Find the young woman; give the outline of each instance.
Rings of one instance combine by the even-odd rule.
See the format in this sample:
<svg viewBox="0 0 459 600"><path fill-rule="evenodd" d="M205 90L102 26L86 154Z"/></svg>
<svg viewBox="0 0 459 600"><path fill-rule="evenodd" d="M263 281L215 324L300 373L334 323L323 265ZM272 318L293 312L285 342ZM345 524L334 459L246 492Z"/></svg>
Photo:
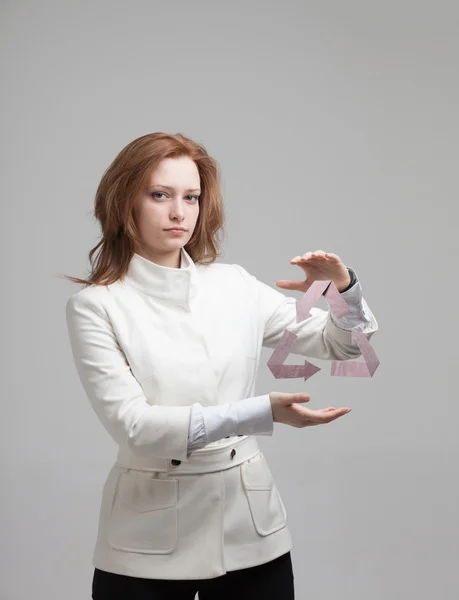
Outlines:
<svg viewBox="0 0 459 600"><path fill-rule="evenodd" d="M344 360L360 356L360 349L352 343L351 329L359 327L369 338L379 326L364 299L357 275L334 254L316 251L291 259L307 274L304 282L278 281L279 287L304 291L316 280L333 280L351 310L344 318L314 307L307 319L296 323L296 300L264 284L239 265L214 262L219 253L217 238L224 222L217 164L202 146L181 135L154 133L137 138L121 151L103 175L95 197L95 215L102 228L101 240L89 254L92 270L87 279L68 278L84 285L67 302L66 315L72 352L81 383L101 423L120 448L107 478L102 495L98 534L93 557L93 600L192 600L198 591L200 600L246 599L291 600L294 596L290 538L285 509L266 460L258 447L255 435L272 435L274 422L300 427L329 423L351 411L348 407L311 410L302 405L310 399L308 393L272 393L254 397L254 385L262 346L274 349L287 328L298 336L293 353L310 357Z"/></svg>

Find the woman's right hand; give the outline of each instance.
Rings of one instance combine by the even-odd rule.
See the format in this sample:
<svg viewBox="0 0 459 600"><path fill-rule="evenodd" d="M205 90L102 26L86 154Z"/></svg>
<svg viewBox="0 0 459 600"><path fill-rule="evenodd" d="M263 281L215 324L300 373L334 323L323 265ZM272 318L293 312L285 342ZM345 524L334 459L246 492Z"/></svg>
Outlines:
<svg viewBox="0 0 459 600"><path fill-rule="evenodd" d="M269 394L274 421L299 428L327 423L336 419L350 412L352 409L348 407L341 408L329 407L324 409L312 410L300 405L309 401L311 396L307 393L286 393L272 392Z"/></svg>

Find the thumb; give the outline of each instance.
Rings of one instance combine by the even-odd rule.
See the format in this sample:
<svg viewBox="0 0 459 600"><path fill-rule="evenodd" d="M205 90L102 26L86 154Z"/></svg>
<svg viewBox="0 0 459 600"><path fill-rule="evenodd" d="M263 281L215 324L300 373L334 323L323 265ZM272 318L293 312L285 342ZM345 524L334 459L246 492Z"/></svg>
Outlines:
<svg viewBox="0 0 459 600"><path fill-rule="evenodd" d="M282 280L277 280L275 283L276 286L284 289L302 291L304 287L305 282L304 281Z"/></svg>
<svg viewBox="0 0 459 600"><path fill-rule="evenodd" d="M286 404L300 403L304 403L309 401L311 398L309 394L307 393L295 393L291 394L285 394L286 398Z"/></svg>

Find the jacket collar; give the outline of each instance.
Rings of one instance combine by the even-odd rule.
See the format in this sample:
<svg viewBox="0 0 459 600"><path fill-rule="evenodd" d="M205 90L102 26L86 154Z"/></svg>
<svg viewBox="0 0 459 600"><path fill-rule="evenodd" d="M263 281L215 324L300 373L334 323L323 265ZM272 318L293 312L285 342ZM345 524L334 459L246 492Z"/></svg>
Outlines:
<svg viewBox="0 0 459 600"><path fill-rule="evenodd" d="M166 267L155 263L135 253L132 257L125 275L124 280L129 284L148 295L168 300L185 306L189 306L189 304L196 291L196 266L189 254L182 247L181 252L181 263L179 268Z"/></svg>

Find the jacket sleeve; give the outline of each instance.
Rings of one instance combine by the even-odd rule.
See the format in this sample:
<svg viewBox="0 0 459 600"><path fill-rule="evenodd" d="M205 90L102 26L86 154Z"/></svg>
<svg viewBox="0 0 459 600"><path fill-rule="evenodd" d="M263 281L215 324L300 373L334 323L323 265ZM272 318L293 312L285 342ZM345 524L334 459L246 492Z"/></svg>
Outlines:
<svg viewBox="0 0 459 600"><path fill-rule="evenodd" d="M274 349L287 329L298 336L294 346L292 352L298 355L326 360L345 360L357 358L361 355L359 347L352 342L352 331L337 326L341 321L333 317L330 310L326 311L317 307L312 307L310 311L311 316L297 323L296 318L296 309L297 299L283 294L260 281L246 271L243 267L236 265L248 283L255 298L263 328L263 346ZM359 307L353 307L353 314L360 314L360 323L358 327L369 339L378 329L378 324L368 305L360 294L358 297ZM343 294L343 298L350 303L355 293L350 290ZM352 289L356 286L361 290L358 278Z"/></svg>
<svg viewBox="0 0 459 600"><path fill-rule="evenodd" d="M86 294L83 290L71 296L66 305L66 319L71 348L78 376L90 402L99 419L114 441L120 445L127 445L135 456L157 456L172 459L186 459L191 406L163 406L149 405L140 385L132 373L127 360L118 343L108 315L102 303Z"/></svg>

